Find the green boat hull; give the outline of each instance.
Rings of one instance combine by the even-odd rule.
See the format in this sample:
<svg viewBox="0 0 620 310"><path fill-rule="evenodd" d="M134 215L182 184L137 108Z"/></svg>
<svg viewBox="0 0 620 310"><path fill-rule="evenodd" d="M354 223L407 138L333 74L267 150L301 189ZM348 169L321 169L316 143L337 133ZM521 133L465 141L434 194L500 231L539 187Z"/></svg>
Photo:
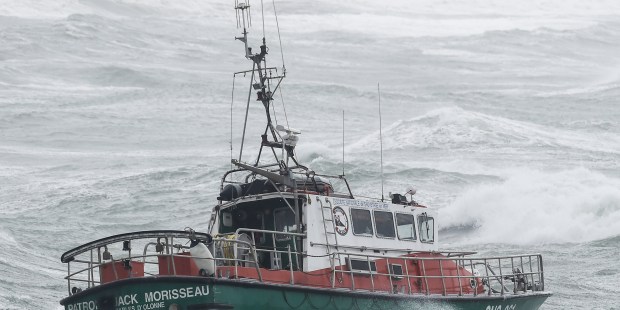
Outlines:
<svg viewBox="0 0 620 310"><path fill-rule="evenodd" d="M179 310L224 309L246 310L269 309L279 310L300 309L348 310L413 309L509 310L514 309L538 309L550 294L541 292L514 295L494 296L481 295L477 296L458 296L389 294L337 289L304 287L291 285L263 283L256 281L235 280L177 276L128 279L98 286L75 294L60 301L66 310Z"/></svg>

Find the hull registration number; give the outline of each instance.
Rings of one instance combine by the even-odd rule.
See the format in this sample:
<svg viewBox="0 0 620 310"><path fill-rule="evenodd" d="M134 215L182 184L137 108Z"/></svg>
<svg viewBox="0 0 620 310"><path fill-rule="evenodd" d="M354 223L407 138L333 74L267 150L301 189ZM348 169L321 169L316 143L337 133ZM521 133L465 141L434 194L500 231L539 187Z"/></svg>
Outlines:
<svg viewBox="0 0 620 310"><path fill-rule="evenodd" d="M485 310L515 310L516 308L516 304L513 304L504 306L500 305L492 306L490 305L485 308Z"/></svg>

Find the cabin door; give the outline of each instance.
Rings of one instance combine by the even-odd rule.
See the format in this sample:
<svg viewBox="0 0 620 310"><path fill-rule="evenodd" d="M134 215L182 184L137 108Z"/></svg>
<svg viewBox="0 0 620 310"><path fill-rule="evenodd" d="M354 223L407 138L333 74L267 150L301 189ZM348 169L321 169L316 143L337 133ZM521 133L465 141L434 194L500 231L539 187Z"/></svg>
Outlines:
<svg viewBox="0 0 620 310"><path fill-rule="evenodd" d="M282 269L289 269L291 263L294 270L298 270L301 258L295 252L301 252L301 249L297 247L294 237L286 234L276 234L275 239L276 251L278 252L272 255L272 268L277 267L275 265ZM274 210L274 223L276 231L284 233L296 233L297 231L295 216L291 209L288 207L281 208Z"/></svg>

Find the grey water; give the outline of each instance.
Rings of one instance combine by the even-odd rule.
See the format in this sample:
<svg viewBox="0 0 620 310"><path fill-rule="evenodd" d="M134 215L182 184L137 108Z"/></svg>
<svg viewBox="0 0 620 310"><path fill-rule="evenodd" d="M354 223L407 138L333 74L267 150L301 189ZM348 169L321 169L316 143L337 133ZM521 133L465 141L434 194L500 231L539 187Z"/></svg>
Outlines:
<svg viewBox="0 0 620 310"><path fill-rule="evenodd" d="M271 1L264 1L269 63L281 69L284 61L287 76L274 104L278 122L303 131L297 149L299 159L316 171L335 174L342 172L342 110L345 114L344 169L356 194L381 197L377 82L381 85L385 191L402 193L410 185L418 189L417 202L439 209L441 249L472 250L485 254L543 253L547 288L555 293L541 309L620 309L620 12L620 2L608 0L444 1L276 0L282 43L280 47ZM234 156L238 155L249 77L238 76L232 89L233 72L251 69L239 41L232 1L62 0L0 0L0 309L56 309L67 292L62 252L97 238L135 230L192 228L205 231L223 173L230 167L231 103L233 94L232 141ZM252 102L244 160L254 159L264 124L263 107ZM254 0L250 46L258 47L262 32L260 2Z"/></svg>

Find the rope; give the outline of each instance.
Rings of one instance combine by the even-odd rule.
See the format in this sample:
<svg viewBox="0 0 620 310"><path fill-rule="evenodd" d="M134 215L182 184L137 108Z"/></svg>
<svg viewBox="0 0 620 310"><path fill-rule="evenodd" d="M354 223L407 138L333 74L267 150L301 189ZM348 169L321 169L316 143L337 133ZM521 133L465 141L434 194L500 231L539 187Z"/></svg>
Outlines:
<svg viewBox="0 0 620 310"><path fill-rule="evenodd" d="M271 108L273 112L275 122L276 126L278 125L277 114L275 110L275 105L273 104L272 103Z"/></svg>
<svg viewBox="0 0 620 310"><path fill-rule="evenodd" d="M350 302L348 309L346 310L351 310L355 305L356 307L355 301L353 297L349 297L351 300L351 304ZM337 303L332 297L333 304L336 310L340 310L337 305ZM359 307L358 308L359 310Z"/></svg>
<svg viewBox="0 0 620 310"><path fill-rule="evenodd" d="M308 296L306 292L302 293L304 294L304 298L300 304L296 306L293 306L290 304L286 295L286 290L281 290L283 297L288 306L292 309L296 309L300 307L305 303Z"/></svg>
<svg viewBox="0 0 620 310"><path fill-rule="evenodd" d="M318 307L313 304L311 298L309 294L307 300L310 307L317 310L321 310L324 309L329 306L332 302L333 295L331 294L329 294L329 299L327 303L321 307ZM318 295L321 296L323 295Z"/></svg>
<svg viewBox="0 0 620 310"><path fill-rule="evenodd" d="M280 93L280 99L281 99L284 112L286 122L288 127L290 128L289 124L286 110L285 105L285 103L282 94L282 85L280 85L280 87L278 89Z"/></svg>

